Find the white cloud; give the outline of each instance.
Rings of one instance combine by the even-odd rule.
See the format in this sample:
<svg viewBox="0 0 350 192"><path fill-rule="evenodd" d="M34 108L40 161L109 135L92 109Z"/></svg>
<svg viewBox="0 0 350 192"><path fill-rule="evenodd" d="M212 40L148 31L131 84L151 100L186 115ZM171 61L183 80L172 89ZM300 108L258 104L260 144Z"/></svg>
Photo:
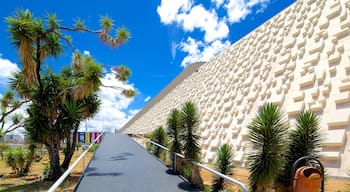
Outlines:
<svg viewBox="0 0 350 192"><path fill-rule="evenodd" d="M224 2L224 0L211 0L211 2L215 3L215 4L217 8L221 6Z"/></svg>
<svg viewBox="0 0 350 192"><path fill-rule="evenodd" d="M128 110L130 104L133 100L133 98L127 98L121 94L120 90L110 88L102 87L98 94L102 102L100 109L100 111L96 114L94 118L88 121L87 126L89 131L102 131L100 130L111 131L121 128L123 124L125 124L134 114L134 110L125 111ZM124 83L115 79L113 75L109 73L104 77L102 81L103 85L114 86L120 87L128 89L130 88L134 88L133 85ZM80 130L85 130L85 124L81 124Z"/></svg>
<svg viewBox="0 0 350 192"><path fill-rule="evenodd" d="M177 45L177 48L188 54L182 61L181 66L185 67L190 63L200 61L206 61L210 59L225 47L227 47L230 43L227 39L229 32L229 24L237 23L245 19L247 15L251 14L254 8L256 13L260 13L265 10L270 0L211 0L211 4L207 7L199 3L195 4L194 0L161 0L161 2L157 9L161 22L166 25L175 24L185 32L189 32L189 36L193 36L191 32L198 30L204 33L204 36L188 37L186 41ZM226 10L226 14L222 16L218 16L218 10L222 8Z"/></svg>
<svg viewBox="0 0 350 192"><path fill-rule="evenodd" d="M177 20L177 15L178 17L179 12L187 12L190 8L192 5L192 1L190 0L162 0L160 6L157 7L157 11L160 17L162 23L166 24L170 24Z"/></svg>
<svg viewBox="0 0 350 192"><path fill-rule="evenodd" d="M151 98L152 97L148 96L144 99L144 102L148 102Z"/></svg>
<svg viewBox="0 0 350 192"><path fill-rule="evenodd" d="M192 8L188 13L183 13L179 14L177 18L177 22L180 23L185 31L190 31L190 32L197 28L205 33L204 40L207 42L211 42L217 39L222 39L227 37L229 33L229 29L225 21L225 19L219 20L219 19L215 10L206 10L202 5L198 5L193 7Z"/></svg>
<svg viewBox="0 0 350 192"><path fill-rule="evenodd" d="M89 51L85 50L83 51L83 55L90 56L91 56Z"/></svg>
<svg viewBox="0 0 350 192"><path fill-rule="evenodd" d="M252 12L252 8L255 6L259 5L262 7L256 12L263 12L270 0L251 0L247 1L243 0L229 0L229 2L223 6L227 9L227 15L230 23L235 23L240 22L240 21L245 19L246 16Z"/></svg>
<svg viewBox="0 0 350 192"><path fill-rule="evenodd" d="M16 71L19 71L19 67L14 63L7 59L3 59L0 55L0 72L1 70L0 77L0 86L3 85L1 86L7 85L7 83L10 76L11 78L12 73Z"/></svg>
<svg viewBox="0 0 350 192"><path fill-rule="evenodd" d="M188 54L183 60L181 64L182 67L187 67L189 64L202 61L208 61L224 49L230 45L230 41L225 41L223 42L219 40L217 40L211 43L207 43L200 41L198 41L190 37L185 41L187 42L182 42L180 43L179 48L184 52Z"/></svg>

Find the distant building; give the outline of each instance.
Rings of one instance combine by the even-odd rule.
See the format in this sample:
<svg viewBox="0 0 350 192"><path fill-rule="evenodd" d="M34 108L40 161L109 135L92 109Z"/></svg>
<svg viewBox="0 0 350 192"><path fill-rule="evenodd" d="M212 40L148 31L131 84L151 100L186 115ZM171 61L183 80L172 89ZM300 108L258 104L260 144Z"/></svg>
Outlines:
<svg viewBox="0 0 350 192"><path fill-rule="evenodd" d="M16 134L7 134L3 139L4 142L24 142L24 139L22 135Z"/></svg>

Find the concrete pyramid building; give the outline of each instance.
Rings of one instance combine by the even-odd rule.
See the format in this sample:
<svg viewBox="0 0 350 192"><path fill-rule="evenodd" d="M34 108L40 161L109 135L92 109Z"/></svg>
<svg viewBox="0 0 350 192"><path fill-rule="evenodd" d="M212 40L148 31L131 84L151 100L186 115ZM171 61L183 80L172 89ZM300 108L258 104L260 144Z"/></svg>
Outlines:
<svg viewBox="0 0 350 192"><path fill-rule="evenodd" d="M246 156L249 152L248 145L247 126L255 116L260 106L267 102L272 102L279 105L285 113L293 127L296 114L300 111L310 109L318 114L321 120L320 125L325 137L323 144L322 160L327 168L328 175L335 176L347 176L346 172L350 167L350 17L350 0L297 0L296 2L208 62L199 64L193 64L186 69L141 111L122 128L123 133L147 133L161 125L165 126L167 116L172 108L180 108L184 102L191 101L196 104L201 116L200 132L203 160L208 163L214 160L216 150L221 144L230 143L235 147L235 160L241 166L247 166Z"/></svg>

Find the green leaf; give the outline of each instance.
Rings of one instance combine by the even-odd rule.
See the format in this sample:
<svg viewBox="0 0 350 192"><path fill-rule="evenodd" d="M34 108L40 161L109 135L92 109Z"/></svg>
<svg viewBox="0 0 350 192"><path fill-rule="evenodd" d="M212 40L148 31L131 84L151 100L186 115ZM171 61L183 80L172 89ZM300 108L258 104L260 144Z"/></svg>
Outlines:
<svg viewBox="0 0 350 192"><path fill-rule="evenodd" d="M107 15L100 18L100 24L103 29L107 32L111 30L110 29L114 26L114 23L112 19Z"/></svg>
<svg viewBox="0 0 350 192"><path fill-rule="evenodd" d="M116 37L119 42L124 43L128 41L131 37L131 35L127 28L126 27L122 27L118 29L116 33Z"/></svg>
<svg viewBox="0 0 350 192"><path fill-rule="evenodd" d="M75 28L80 30L85 28L85 20L81 20L78 16L78 18L74 19L75 24L74 25Z"/></svg>

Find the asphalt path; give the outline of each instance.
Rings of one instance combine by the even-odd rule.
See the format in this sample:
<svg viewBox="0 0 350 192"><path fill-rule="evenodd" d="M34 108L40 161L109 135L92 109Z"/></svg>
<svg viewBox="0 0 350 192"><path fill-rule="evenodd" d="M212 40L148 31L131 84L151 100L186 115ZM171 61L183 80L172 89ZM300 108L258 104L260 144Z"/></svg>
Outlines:
<svg viewBox="0 0 350 192"><path fill-rule="evenodd" d="M111 191L118 192L169 192L192 191L200 191L190 186L192 185L177 175L173 175L171 171L161 162L133 140L126 135L118 134L106 134L103 139L93 158L88 166L76 188L75 191L80 192L107 192Z"/></svg>

